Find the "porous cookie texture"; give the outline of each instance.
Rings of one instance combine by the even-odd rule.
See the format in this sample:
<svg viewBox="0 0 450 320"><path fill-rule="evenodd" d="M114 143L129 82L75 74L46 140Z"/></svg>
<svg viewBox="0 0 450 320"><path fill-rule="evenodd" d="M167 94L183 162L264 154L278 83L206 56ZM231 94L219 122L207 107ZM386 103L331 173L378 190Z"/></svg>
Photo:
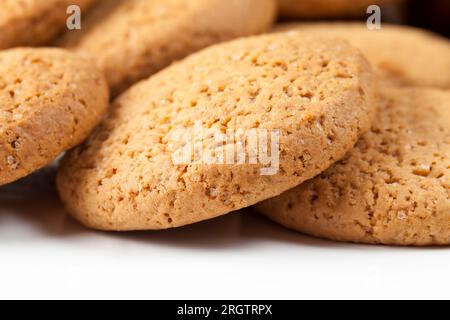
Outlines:
<svg viewBox="0 0 450 320"><path fill-rule="evenodd" d="M70 5L78 5L81 9L83 14L93 4L99 0L4 0L0 0L0 49L3 49L20 46L36 46L48 44L51 41L61 32L66 28L66 22L68 18L67 9Z"/></svg>
<svg viewBox="0 0 450 320"><path fill-rule="evenodd" d="M57 179L58 187L62 199L71 214L86 225L97 229L122 231L178 227L222 215L277 195L322 172L354 146L360 134L369 129L374 109L371 68L360 52L341 40L283 35L266 35L242 39L211 47L191 56L133 87L114 102L111 115L103 122L84 145L70 152L62 162ZM279 134L279 146L259 141L259 146L267 146L271 151L272 164L279 160L279 167L272 173L264 175L261 169L269 166L261 159L268 152L260 152L248 139L244 139L244 161L237 161L239 138L255 129ZM196 145L189 153L191 161L179 162L175 154L192 143ZM214 161L193 162L192 153L211 154ZM232 160L221 165L220 159L223 149L231 150ZM229 139L218 143L214 135L235 132ZM260 155L256 164L248 160L253 153ZM195 132L199 127L208 133L202 135Z"/></svg>
<svg viewBox="0 0 450 320"><path fill-rule="evenodd" d="M433 89L404 88L402 89L384 89L377 118L371 131L362 137L355 148L340 162L321 175L282 195L258 205L257 209L271 219L287 227L312 235L334 240L373 244L402 245L450 245L450 92Z"/></svg>
<svg viewBox="0 0 450 320"><path fill-rule="evenodd" d="M237 37L255 34L265 31L271 26L276 15L276 0L151 0L104 0L84 22L84 29L79 32L69 32L65 38L61 40L61 45L81 53L90 55L105 74L114 96L121 92L132 84L149 76L181 58L212 44Z"/></svg>
<svg viewBox="0 0 450 320"><path fill-rule="evenodd" d="M367 8L372 5L384 6L401 2L401 0L276 0L279 2L280 12L282 16L294 18L305 18L309 19L326 18L353 17L361 17L366 15Z"/></svg>
<svg viewBox="0 0 450 320"><path fill-rule="evenodd" d="M98 122L107 109L109 98L107 84L100 72L95 69L89 62L61 49L29 49L20 48L0 51L0 185L17 180L46 165L54 159L62 152L82 142Z"/></svg>
<svg viewBox="0 0 450 320"><path fill-rule="evenodd" d="M421 86L441 88L446 89L450 88L450 40L426 31L415 28L383 24L381 30L369 30L364 23L331 23L309 24L294 24L276 26L275 31L286 32L292 31L307 32L323 35L339 37L347 40L353 45L361 49L384 80L394 85L407 86Z"/></svg>

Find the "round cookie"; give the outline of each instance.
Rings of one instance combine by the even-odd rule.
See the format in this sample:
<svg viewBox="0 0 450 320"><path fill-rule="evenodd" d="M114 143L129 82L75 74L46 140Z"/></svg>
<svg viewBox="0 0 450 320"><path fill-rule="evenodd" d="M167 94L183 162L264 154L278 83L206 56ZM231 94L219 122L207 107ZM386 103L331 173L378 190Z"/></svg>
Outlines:
<svg viewBox="0 0 450 320"><path fill-rule="evenodd" d="M242 36L250 35L266 31L272 24L276 15L276 4L275 0L160 0L104 0L85 21L84 29L79 32L69 32L60 44L77 52L91 55L108 80L113 96L117 95L134 83L155 73L173 62L214 43Z"/></svg>
<svg viewBox="0 0 450 320"><path fill-rule="evenodd" d="M320 35L334 36L346 39L353 45L360 48L384 80L394 85L409 86L424 86L448 89L450 84L450 41L432 33L415 28L383 24L381 30L371 32L364 23L321 23L319 24L288 24L279 26L274 30L282 32L291 31L308 32Z"/></svg>
<svg viewBox="0 0 450 320"><path fill-rule="evenodd" d="M372 244L401 245L450 245L450 91L440 91L436 89L406 88L396 89L384 89L377 118L371 131L362 137L355 148L340 162L321 175L280 196L257 205L257 210L273 220L285 226L308 234L333 240Z"/></svg>
<svg viewBox="0 0 450 320"><path fill-rule="evenodd" d="M280 14L285 17L296 18L304 18L308 19L327 18L352 17L360 17L365 16L368 7L372 5L384 6L401 2L398 0L276 0L279 2Z"/></svg>
<svg viewBox="0 0 450 320"><path fill-rule="evenodd" d="M87 61L61 49L31 49L20 48L0 51L0 185L15 181L48 164L62 152L82 142L98 122L107 109L108 103L108 90L106 82L100 72L95 70Z"/></svg>
<svg viewBox="0 0 450 320"><path fill-rule="evenodd" d="M283 35L267 35L242 39L211 47L191 56L133 87L116 100L112 108L112 113L99 127L83 146L70 152L62 162L57 178L58 188L62 199L71 214L87 226L105 230L139 230L177 227L220 216L277 195L322 172L351 149L362 132L369 129L375 107L373 99L372 76L370 65L358 51L341 40ZM259 149L267 147L266 151L259 152L251 137L256 130L259 135ZM178 161L178 152L187 148L188 160ZM257 162L250 162L251 155L257 153ZM225 133L229 139L215 140ZM237 151L242 140L245 147ZM263 158L270 154L270 163ZM273 171L263 172L271 166Z"/></svg>
<svg viewBox="0 0 450 320"><path fill-rule="evenodd" d="M38 46L47 44L53 40L66 26L66 22L69 16L66 12L68 7L74 4L79 6L83 10L88 9L96 0L0 0L0 49L3 49L20 46Z"/></svg>

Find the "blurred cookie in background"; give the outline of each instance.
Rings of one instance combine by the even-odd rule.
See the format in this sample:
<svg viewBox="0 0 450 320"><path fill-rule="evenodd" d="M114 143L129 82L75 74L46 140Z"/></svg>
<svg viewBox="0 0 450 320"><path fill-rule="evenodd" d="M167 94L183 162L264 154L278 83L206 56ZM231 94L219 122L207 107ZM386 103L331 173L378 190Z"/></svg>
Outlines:
<svg viewBox="0 0 450 320"><path fill-rule="evenodd" d="M329 23L301 23L281 24L273 29L277 32L308 32L323 35L334 36L345 39L363 51L385 82L402 86L409 85L442 88L450 88L450 40L427 31L410 27L396 25L382 24L381 30L369 30L365 23L359 22L331 22Z"/></svg>
<svg viewBox="0 0 450 320"><path fill-rule="evenodd" d="M317 19L336 18L354 18L366 16L367 8L372 5L377 5L384 8L401 3L402 3L402 0L276 0L279 2L280 12L281 16L287 18Z"/></svg>
<svg viewBox="0 0 450 320"><path fill-rule="evenodd" d="M82 31L71 31L60 41L61 45L74 51L90 56L104 73L109 83L113 97L126 89L132 84L153 74L175 61L212 44L234 38L260 33L269 29L276 18L277 6L275 0L198 0L194 1L176 0L105 0L85 20Z"/></svg>
<svg viewBox="0 0 450 320"><path fill-rule="evenodd" d="M68 18L67 9L70 5L78 5L83 12L99 0L0 0L0 49L3 49L20 46L37 46L46 45L62 32L66 26L66 22Z"/></svg>

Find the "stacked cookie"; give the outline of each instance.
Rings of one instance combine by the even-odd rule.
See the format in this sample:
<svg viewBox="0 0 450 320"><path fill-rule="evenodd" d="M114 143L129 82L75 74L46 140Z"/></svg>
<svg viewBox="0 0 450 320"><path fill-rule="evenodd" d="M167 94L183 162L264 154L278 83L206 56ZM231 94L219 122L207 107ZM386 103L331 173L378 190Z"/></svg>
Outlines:
<svg viewBox="0 0 450 320"><path fill-rule="evenodd" d="M275 19L276 7L275 0L197 0L193 1L177 0L105 0L85 18L83 30L76 32L70 32L60 40L59 44L78 53L90 56L107 78L113 96L118 95L134 83L145 78L167 66L174 61L185 57L191 53L218 42L262 32L268 29Z"/></svg>
<svg viewBox="0 0 450 320"><path fill-rule="evenodd" d="M63 202L74 216L88 226L104 230L153 230L181 226L226 214L280 194L317 175L343 156L354 144L362 133L369 129L375 109L373 80L370 65L360 52L342 40L283 34L274 34L241 39L225 44L214 46L195 54L131 88L113 103L111 114L97 129L83 146L70 152L63 161L58 175L58 186ZM217 144L214 134L240 131L246 133L253 129L261 129L279 133L279 171L272 175L263 175L261 162L239 161L195 161L191 157L179 165L175 163L173 154L192 141L177 141L195 129L196 124L213 134L199 137L195 144L199 144L203 154L222 154L225 147L235 149L239 141L236 133L224 143ZM182 134L180 138L170 139L170 134L179 130ZM259 152L254 148L243 155Z"/></svg>
<svg viewBox="0 0 450 320"><path fill-rule="evenodd" d="M450 241L450 190L449 186L450 152L450 41L426 32L410 28L384 25L382 31L369 31L363 24L347 23L322 24L299 24L283 25L276 28L275 32L287 32L293 35L305 32L317 35L331 35L345 39L362 50L373 65L378 76L380 86L377 117L370 131L362 136L355 147L342 160L314 179L280 196L257 205L255 209L273 220L289 228L313 235L334 240L374 244L411 245L448 245Z"/></svg>
<svg viewBox="0 0 450 320"><path fill-rule="evenodd" d="M0 52L0 185L13 182L47 165L63 152L81 143L106 113L109 105L109 90L114 95L133 83L152 74L174 61L210 44L237 37L265 31L272 25L276 11L276 0L201 0L195 1L169 0L113 0L109 1L85 0L74 1L60 0L43 1L37 0L0 0L0 49L9 49ZM55 43L62 44L70 50L29 47L48 45L65 30L70 10L75 4L83 14L83 28L70 31Z"/></svg>
<svg viewBox="0 0 450 320"><path fill-rule="evenodd" d="M278 197L259 204L257 210L281 224L293 229L317 236L342 241L404 245L448 245L450 232L449 170L450 156L449 138L450 108L450 92L433 89L410 88L382 89L378 115L371 131L362 136L355 148L340 161L318 177Z"/></svg>
<svg viewBox="0 0 450 320"><path fill-rule="evenodd" d="M404 245L450 245L450 45L448 40L416 29L385 25L379 31L369 31L363 23L328 23L280 25L266 34L254 36L268 30L273 23L277 7L275 0L105 0L88 12L82 29L68 32L55 43L66 49L21 48L0 51L0 185L12 182L46 165L64 151L75 147L66 154L58 167L57 186L61 199L70 214L89 228L111 231L156 230L185 226L250 207L289 228L328 239L365 243ZM328 3L300 1L281 1L282 14L303 17L305 9L311 15L324 17L342 15L349 2L341 0ZM54 37L50 34L35 37L38 42L16 38L22 45L35 45ZM108 112L108 86L114 99ZM15 24L10 23L10 34L14 34ZM5 40L4 48L16 45Z"/></svg>
<svg viewBox="0 0 450 320"><path fill-rule="evenodd" d="M60 49L32 49L21 48L0 51L0 185L15 181L45 166L63 152L81 143L98 123L107 110L109 97L107 85L101 73L93 68L89 62L73 54Z"/></svg>

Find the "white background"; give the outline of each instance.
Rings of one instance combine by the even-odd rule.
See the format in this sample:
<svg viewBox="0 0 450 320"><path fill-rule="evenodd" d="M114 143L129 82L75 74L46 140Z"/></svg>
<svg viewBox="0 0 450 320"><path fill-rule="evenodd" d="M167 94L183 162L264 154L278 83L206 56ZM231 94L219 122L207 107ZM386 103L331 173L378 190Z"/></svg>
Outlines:
<svg viewBox="0 0 450 320"><path fill-rule="evenodd" d="M429 299L450 298L450 248L392 248L341 244L309 238L279 227L251 212L243 212L177 230L120 234L89 231L67 216L59 203L51 183L52 171L44 171L17 184L0 188L0 298L61 298L188 299L258 299L399 298L422 298Z"/></svg>

